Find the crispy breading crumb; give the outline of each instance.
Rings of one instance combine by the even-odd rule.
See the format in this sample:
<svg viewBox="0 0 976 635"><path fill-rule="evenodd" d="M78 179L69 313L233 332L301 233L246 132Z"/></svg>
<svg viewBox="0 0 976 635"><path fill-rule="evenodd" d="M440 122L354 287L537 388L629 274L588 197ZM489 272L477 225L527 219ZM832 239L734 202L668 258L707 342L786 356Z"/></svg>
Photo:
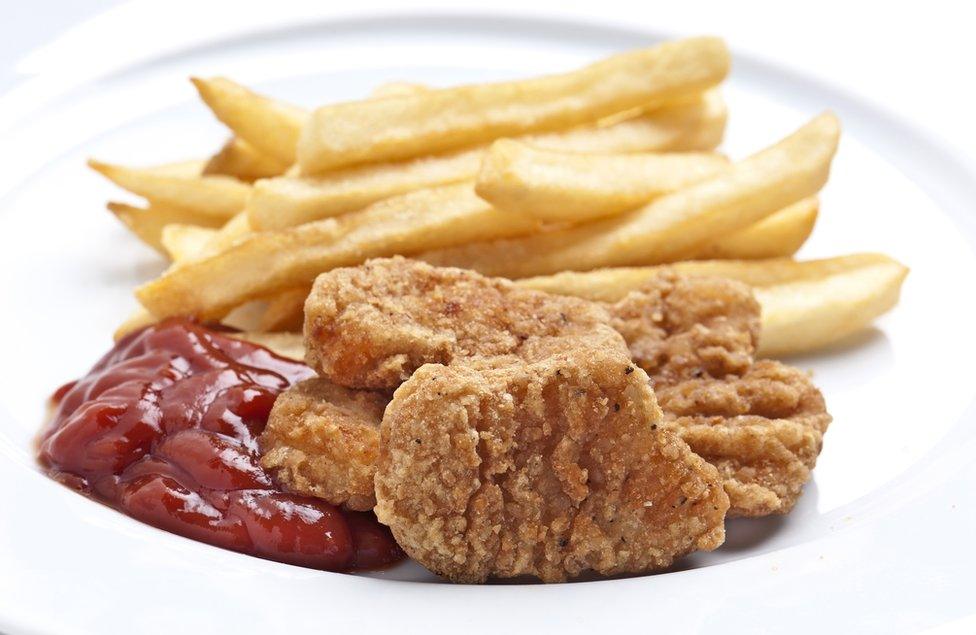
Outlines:
<svg viewBox="0 0 976 635"><path fill-rule="evenodd" d="M335 505L345 505L351 509L364 511L372 509L375 504L373 480L378 452L380 423L389 398L383 393L353 390L337 386L322 378L315 378L298 383L278 396L259 441L263 454L261 461L263 467L272 471L283 487L289 491L322 498Z"/></svg>
<svg viewBox="0 0 976 635"><path fill-rule="evenodd" d="M509 356L504 363L474 360L421 367L395 394L383 422L380 460L376 480L377 516L390 527L404 551L430 569L455 581L480 582L489 577L537 576L546 581L561 581L591 570L603 574L647 571L668 566L676 557L698 549L712 550L724 541L724 516L729 503L715 468L693 454L677 436L656 426L662 419L643 371L628 370L630 360L623 349L564 339L550 347L547 355L531 363Z"/></svg>

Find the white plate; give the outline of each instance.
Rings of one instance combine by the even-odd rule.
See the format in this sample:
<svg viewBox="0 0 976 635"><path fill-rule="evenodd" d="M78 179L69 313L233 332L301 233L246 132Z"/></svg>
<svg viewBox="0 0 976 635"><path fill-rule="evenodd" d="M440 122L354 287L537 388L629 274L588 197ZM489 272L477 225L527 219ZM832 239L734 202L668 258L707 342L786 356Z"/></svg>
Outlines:
<svg viewBox="0 0 976 635"><path fill-rule="evenodd" d="M976 387L970 366L976 352L972 331L976 187L970 168L909 125L870 108L856 98L756 59L737 56L727 95L732 115L725 150L737 157L774 141L823 108L833 108L845 123L845 135L823 202L822 217L804 257L873 250L889 252L913 267L901 305L872 332L842 348L793 362L813 371L835 417L814 477L797 509L786 518L731 521L727 545L714 553L691 556L670 572L648 577L551 586L455 586L442 584L411 563L368 578L307 570L227 552L155 530L61 488L36 471L31 442L43 416L45 398L58 384L83 373L110 344L109 333L132 305L131 287L162 269L161 261L130 237L103 208L105 200L123 195L82 166L87 156L138 165L204 155L216 148L226 135L194 97L186 75L224 74L280 97L307 104L359 97L384 80L409 79L437 85L512 77L570 68L616 50L646 45L666 35L625 27L521 17L508 17L374 15L262 30L257 23L238 37L173 51L100 73L88 67L0 99L0 149L0 329L5 341L0 391L0 630L18 632L284 632L290 628L412 632L483 632L546 627L570 633L618 627L715 632L756 629L901 631L966 620L974 610L969 583L976 560L968 545L976 527L973 509Z"/></svg>

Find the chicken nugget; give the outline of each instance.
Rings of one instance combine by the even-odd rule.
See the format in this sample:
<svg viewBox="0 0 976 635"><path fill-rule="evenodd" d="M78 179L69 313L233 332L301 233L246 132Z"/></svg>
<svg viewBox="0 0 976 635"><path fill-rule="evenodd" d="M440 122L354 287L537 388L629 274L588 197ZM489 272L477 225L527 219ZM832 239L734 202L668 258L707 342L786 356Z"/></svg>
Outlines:
<svg viewBox="0 0 976 635"><path fill-rule="evenodd" d="M771 360L753 360L760 333L760 308L749 287L737 281L702 277L684 277L666 271L609 308L612 325L623 334L637 363L648 372L668 427L676 431L695 452L720 469L731 501L730 516L760 516L790 512L801 494L822 447L823 435L831 421L823 398L805 373Z"/></svg>
<svg viewBox="0 0 976 635"><path fill-rule="evenodd" d="M731 502L730 516L759 516L788 513L796 503L821 451L824 434L831 420L820 392L812 384L806 374L775 361L761 359L741 375L717 379L705 377L656 386L657 397L665 413L665 425L676 432L700 456L716 467L725 480L725 487Z"/></svg>
<svg viewBox="0 0 976 635"><path fill-rule="evenodd" d="M305 310L306 362L323 376L340 385L356 388L395 389L424 363L450 363L454 358L517 354L540 338L591 331L594 325L608 322L608 317L602 307L578 298L558 297L514 287L510 282L455 268L440 268L398 257L371 260L358 267L336 269L319 276L307 300Z"/></svg>
<svg viewBox="0 0 976 635"><path fill-rule="evenodd" d="M380 424L389 398L385 393L353 390L335 385L323 378L313 378L296 384L279 395L270 414L267 426L258 441L263 452L261 465L274 473L279 482L289 491L321 498L335 505L344 505L351 509L363 511L372 509L375 503L373 480L378 453Z"/></svg>
<svg viewBox="0 0 976 635"><path fill-rule="evenodd" d="M456 582L480 582L490 577L536 576L547 582L562 581L588 571L611 574L644 572L669 566L675 558L695 550L711 550L722 544L728 499L716 469L697 456L675 434L661 427L662 417L645 373L632 365L618 335L606 326L596 327L603 332L593 347L584 336L556 339L537 349L534 362L515 357L460 359L450 365L424 364L397 390L384 418L376 483L377 517L390 527L403 550L427 568ZM598 343L616 337L619 347Z"/></svg>

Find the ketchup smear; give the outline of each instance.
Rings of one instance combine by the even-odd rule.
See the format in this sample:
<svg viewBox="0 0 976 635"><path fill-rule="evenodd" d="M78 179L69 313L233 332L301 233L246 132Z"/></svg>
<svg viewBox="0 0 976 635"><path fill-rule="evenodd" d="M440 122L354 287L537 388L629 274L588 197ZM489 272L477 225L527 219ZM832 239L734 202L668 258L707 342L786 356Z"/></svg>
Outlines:
<svg viewBox="0 0 976 635"><path fill-rule="evenodd" d="M264 428L277 395L292 384L315 374L306 365L277 356L261 346L237 340L184 319L171 319L125 337L80 380L66 385L53 394L57 409L40 439L39 460L51 477L150 525L193 539L251 555L306 567L336 571L382 567L404 558L387 528L379 524L372 514L342 510L317 499L283 492L260 466L257 438Z"/></svg>

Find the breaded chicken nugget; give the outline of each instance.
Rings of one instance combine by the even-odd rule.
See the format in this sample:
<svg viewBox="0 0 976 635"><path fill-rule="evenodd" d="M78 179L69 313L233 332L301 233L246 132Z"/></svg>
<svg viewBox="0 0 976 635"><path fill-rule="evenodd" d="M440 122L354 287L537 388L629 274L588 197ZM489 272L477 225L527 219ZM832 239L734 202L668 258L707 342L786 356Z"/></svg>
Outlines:
<svg viewBox="0 0 976 635"><path fill-rule="evenodd" d="M608 320L603 308L581 299L550 296L536 291L520 289L505 280L487 278L474 272L452 268L440 268L398 257L371 260L358 267L336 269L319 276L307 300L305 310L306 362L323 376L340 385L356 388L395 389L424 363L450 363L454 358L516 354L540 338L586 332Z"/></svg>
<svg viewBox="0 0 976 635"><path fill-rule="evenodd" d="M732 280L698 277L684 277L666 272L609 308L612 325L623 334L637 363L649 373L668 426L676 431L696 453L718 467L725 480L731 503L730 516L758 516L787 513L794 506L810 476L822 446L823 434L831 421L822 396L805 373L771 360L753 361L760 330L760 308L747 285Z"/></svg>
<svg viewBox="0 0 976 635"><path fill-rule="evenodd" d="M649 373L665 414L665 424L674 428L696 451L717 462L733 504L729 515L756 516L787 512L793 507L816 462L830 418L820 394L805 374L773 362L761 362L753 373L754 353L760 330L760 309L748 286L733 280L682 276L666 271L616 304L599 306L578 300L550 305L544 294L526 294L503 281L463 270L439 268L403 259L373 260L364 268L337 270L320 276L307 307L306 323L315 325L308 343L310 356L320 360L319 369L335 380L356 383L368 376L392 388L400 375L428 361L449 362L457 356L503 354L523 355L565 326L574 334L590 330L594 324L605 320L623 335L636 362ZM732 392L751 395L721 409L708 404ZM675 396L680 394L697 396L682 410Z"/></svg>
<svg viewBox="0 0 976 635"><path fill-rule="evenodd" d="M806 374L772 360L760 360L739 376L729 376L724 379L705 378L685 380L655 388L660 403L665 412L665 423L685 440L695 452L717 468L725 480L725 488L731 500L730 516L759 516L788 513L798 499L822 448L823 435L831 421L821 394L811 383Z"/></svg>
<svg viewBox="0 0 976 635"><path fill-rule="evenodd" d="M722 544L728 499L715 468L696 456L675 434L661 428L661 415L644 372L633 366L617 334L602 325L595 347L586 336L559 338L535 349L532 362L513 356L457 360L450 365L425 364L397 390L383 420L380 459L376 477L377 517L390 527L403 550L426 567L454 581L479 582L491 577L535 576L549 582L565 580L590 570L603 574L642 572L666 567L677 557L695 550L711 550ZM617 338L618 347L598 343Z"/></svg>
<svg viewBox="0 0 976 635"><path fill-rule="evenodd" d="M375 503L373 477L378 456L379 428L389 397L383 393L353 390L338 386L322 378L313 378L296 384L278 396L259 441L263 454L260 465L272 471L283 486L290 491L321 498L335 505L345 505L351 509L363 511L372 509Z"/></svg>

